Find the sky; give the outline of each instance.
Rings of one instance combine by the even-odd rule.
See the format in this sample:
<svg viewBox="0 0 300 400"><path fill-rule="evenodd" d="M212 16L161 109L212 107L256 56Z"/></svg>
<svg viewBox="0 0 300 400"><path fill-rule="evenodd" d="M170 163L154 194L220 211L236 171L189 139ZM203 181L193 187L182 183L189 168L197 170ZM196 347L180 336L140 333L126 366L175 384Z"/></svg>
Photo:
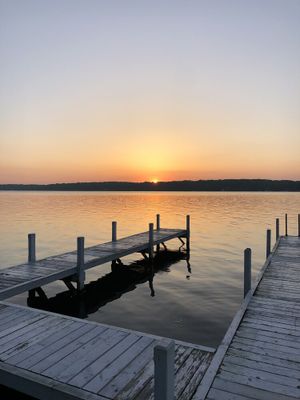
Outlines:
<svg viewBox="0 0 300 400"><path fill-rule="evenodd" d="M0 0L0 183L40 183L94 181L130 181L243 178L300 179L300 0L135 0Z"/></svg>

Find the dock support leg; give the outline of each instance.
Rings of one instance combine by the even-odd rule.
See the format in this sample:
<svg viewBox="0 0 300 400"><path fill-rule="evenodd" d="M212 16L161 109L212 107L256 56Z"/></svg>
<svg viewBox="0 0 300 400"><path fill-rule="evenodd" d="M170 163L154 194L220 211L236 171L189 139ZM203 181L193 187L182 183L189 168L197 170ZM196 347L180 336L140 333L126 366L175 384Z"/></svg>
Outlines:
<svg viewBox="0 0 300 400"><path fill-rule="evenodd" d="M285 236L288 236L288 216L289 215L285 214Z"/></svg>
<svg viewBox="0 0 300 400"><path fill-rule="evenodd" d="M84 286L85 277L84 264L84 237L78 237L77 240L77 291L80 292L83 290Z"/></svg>
<svg viewBox="0 0 300 400"><path fill-rule="evenodd" d="M75 293L76 291L76 290L72 283L70 279L65 278L64 280L63 278L63 281L67 287L70 291L71 293Z"/></svg>
<svg viewBox="0 0 300 400"><path fill-rule="evenodd" d="M266 233L266 257L267 259L270 254L271 252L271 231L269 228Z"/></svg>
<svg viewBox="0 0 300 400"><path fill-rule="evenodd" d="M251 289L251 250L250 248L246 248L244 251L244 299L248 293Z"/></svg>
<svg viewBox="0 0 300 400"><path fill-rule="evenodd" d="M280 225L279 218L276 218L276 242L279 238L280 234Z"/></svg>
<svg viewBox="0 0 300 400"><path fill-rule="evenodd" d="M300 237L300 214L298 214L298 237Z"/></svg>
<svg viewBox="0 0 300 400"><path fill-rule="evenodd" d="M158 345L154 347L154 400L174 400L174 358L175 350L174 341L171 341L167 346L163 345Z"/></svg>

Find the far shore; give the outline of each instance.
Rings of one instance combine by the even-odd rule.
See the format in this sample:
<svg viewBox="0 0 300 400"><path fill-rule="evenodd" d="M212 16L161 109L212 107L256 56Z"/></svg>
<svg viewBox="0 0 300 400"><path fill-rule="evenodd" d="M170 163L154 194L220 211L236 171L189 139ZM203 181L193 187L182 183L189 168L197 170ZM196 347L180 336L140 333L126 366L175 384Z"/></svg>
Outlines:
<svg viewBox="0 0 300 400"><path fill-rule="evenodd" d="M259 179L225 179L223 180L194 180L172 181L148 182L87 182L65 183L41 184L0 184L0 190L5 191L85 191L140 191L144 192L151 191L181 191L185 192L190 191L198 192L215 191L243 192L247 191L252 192L300 192L300 180L281 180Z"/></svg>

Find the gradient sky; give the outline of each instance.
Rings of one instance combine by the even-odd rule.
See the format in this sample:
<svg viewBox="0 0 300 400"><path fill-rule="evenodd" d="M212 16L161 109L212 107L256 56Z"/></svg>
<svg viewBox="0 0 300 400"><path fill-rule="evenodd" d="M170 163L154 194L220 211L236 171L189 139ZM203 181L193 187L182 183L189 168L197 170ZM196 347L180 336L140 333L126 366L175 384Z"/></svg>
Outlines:
<svg viewBox="0 0 300 400"><path fill-rule="evenodd" d="M300 0L172 0L168 1L94 0L0 0L0 183L42 183L71 181L204 179L211 178L244 178L300 179Z"/></svg>

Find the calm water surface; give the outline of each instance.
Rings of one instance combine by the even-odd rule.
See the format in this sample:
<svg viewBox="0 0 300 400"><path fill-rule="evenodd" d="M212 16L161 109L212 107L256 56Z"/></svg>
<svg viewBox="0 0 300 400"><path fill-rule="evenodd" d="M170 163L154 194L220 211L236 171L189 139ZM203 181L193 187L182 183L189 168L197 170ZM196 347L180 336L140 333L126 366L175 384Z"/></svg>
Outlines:
<svg viewBox="0 0 300 400"><path fill-rule="evenodd" d="M131 275L120 275L121 287L115 288L114 299L101 300L102 289L93 288L93 302L89 305L87 319L206 345L215 346L219 344L242 299L243 249L252 247L254 277L264 262L266 228L274 229L275 218L280 216L283 229L283 215L287 212L290 218L290 234L296 234L296 217L300 210L300 193L187 193L59 192L0 192L0 268L24 262L27 257L27 232L37 233L37 257L41 258L75 249L76 236L85 236L87 246L111 240L111 220L118 220L118 237L147 230L148 222L155 222L155 213L161 213L161 227L185 227L185 214L191 214L191 273L185 260L176 261L156 272L153 283L155 296L151 296L151 290L147 279L141 282L130 281ZM94 281L104 276L102 287L111 279L110 263L88 271L87 281ZM46 294L53 300L62 298L58 294L65 291L65 287L60 281L45 287ZM21 304L27 304L27 293L9 300ZM140 259L140 255L136 254L124 259L126 266ZM176 251L180 244L177 238L167 246ZM63 298L62 302L72 302ZM58 304L57 311L62 311Z"/></svg>

